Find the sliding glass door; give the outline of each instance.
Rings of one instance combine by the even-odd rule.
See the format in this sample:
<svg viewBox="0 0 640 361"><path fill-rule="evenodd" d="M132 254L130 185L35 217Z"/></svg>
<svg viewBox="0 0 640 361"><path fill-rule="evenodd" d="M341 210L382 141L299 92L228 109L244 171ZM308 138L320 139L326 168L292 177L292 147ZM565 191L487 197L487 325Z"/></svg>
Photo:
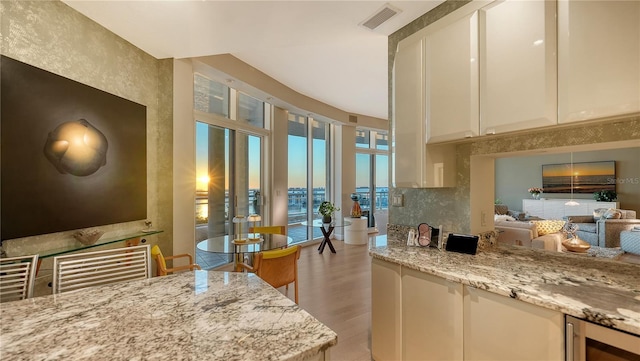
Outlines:
<svg viewBox="0 0 640 361"><path fill-rule="evenodd" d="M388 149L388 140L387 133L378 131L358 129L356 133L356 192L360 197L360 204L363 211L369 212L369 216L370 222L369 227L374 227L375 224L384 225L387 223L388 215ZM387 230L379 229L381 234L385 234Z"/></svg>
<svg viewBox="0 0 640 361"><path fill-rule="evenodd" d="M260 215L262 176L262 141L261 137L248 134L239 131L203 123L196 122L196 166L197 178L196 201L196 238L209 238L233 233L233 227L229 227L234 216L246 216L256 213Z"/></svg>
<svg viewBox="0 0 640 361"><path fill-rule="evenodd" d="M301 242L321 236L321 231L317 228L313 228L302 226L303 221L309 222L320 217L318 211L320 203L326 199L330 199L329 187L330 169L329 136L330 128L329 124L299 115L289 114L288 133L288 228L289 236L293 238L293 242Z"/></svg>
<svg viewBox="0 0 640 361"><path fill-rule="evenodd" d="M228 234L228 226L230 203L229 195L230 187L230 130L210 125L204 123L196 122L196 173L197 177L196 196L196 239L200 240L212 237Z"/></svg>

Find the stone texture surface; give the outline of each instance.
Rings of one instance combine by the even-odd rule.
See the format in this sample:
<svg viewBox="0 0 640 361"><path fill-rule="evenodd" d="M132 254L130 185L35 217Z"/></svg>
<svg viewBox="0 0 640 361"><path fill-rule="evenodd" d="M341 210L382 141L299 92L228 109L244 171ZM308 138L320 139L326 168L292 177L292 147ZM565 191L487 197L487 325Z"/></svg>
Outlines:
<svg viewBox="0 0 640 361"><path fill-rule="evenodd" d="M0 352L3 361L18 360L234 360L303 360L313 357L337 343L337 334L314 318L288 298L253 274L206 271L194 271L168 276L98 287L72 292L0 304L1 334Z"/></svg>

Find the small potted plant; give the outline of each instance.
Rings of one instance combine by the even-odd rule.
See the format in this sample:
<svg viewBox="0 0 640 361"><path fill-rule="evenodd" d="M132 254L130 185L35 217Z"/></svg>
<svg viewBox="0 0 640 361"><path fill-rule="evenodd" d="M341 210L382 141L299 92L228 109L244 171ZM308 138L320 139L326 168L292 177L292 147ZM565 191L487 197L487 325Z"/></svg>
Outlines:
<svg viewBox="0 0 640 361"><path fill-rule="evenodd" d="M319 208L319 212L322 216L322 222L325 223L330 223L332 220L332 216L335 212L341 210L332 203L328 201L324 201L320 204Z"/></svg>
<svg viewBox="0 0 640 361"><path fill-rule="evenodd" d="M604 190L600 191L594 192L593 196L596 201L612 202L617 200L617 194L615 191L611 190Z"/></svg>

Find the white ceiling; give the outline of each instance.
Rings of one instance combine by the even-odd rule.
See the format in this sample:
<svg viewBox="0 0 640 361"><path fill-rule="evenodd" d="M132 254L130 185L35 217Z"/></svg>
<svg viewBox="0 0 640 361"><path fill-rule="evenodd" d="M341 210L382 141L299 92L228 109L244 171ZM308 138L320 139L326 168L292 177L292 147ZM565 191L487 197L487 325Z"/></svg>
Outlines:
<svg viewBox="0 0 640 361"><path fill-rule="evenodd" d="M207 0L196 1L172 0L138 1L62 0L67 4L156 58L185 58L229 53L298 92L348 112L388 119L387 76L387 36L443 2L443 0L409 1L340 1L318 0L283 1L229 1ZM383 7L387 3L403 11L372 31L359 25Z"/></svg>

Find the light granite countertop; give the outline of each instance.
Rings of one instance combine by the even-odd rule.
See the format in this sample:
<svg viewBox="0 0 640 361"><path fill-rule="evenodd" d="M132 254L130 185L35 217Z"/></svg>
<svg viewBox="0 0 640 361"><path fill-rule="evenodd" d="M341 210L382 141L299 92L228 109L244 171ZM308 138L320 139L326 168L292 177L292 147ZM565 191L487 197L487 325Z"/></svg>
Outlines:
<svg viewBox="0 0 640 361"><path fill-rule="evenodd" d="M194 271L168 276L98 287L72 292L0 304L0 357L3 361L16 360L285 360L302 360L314 357L337 343L337 334L300 308L296 304L253 274L206 271Z"/></svg>
<svg viewBox="0 0 640 361"><path fill-rule="evenodd" d="M390 239L386 246L372 247L369 254L373 257L443 278L449 281L461 283L557 311L609 327L640 335L640 265L565 253L529 249L513 246L501 246L496 250L480 252L474 256L430 248L408 247L402 242Z"/></svg>

